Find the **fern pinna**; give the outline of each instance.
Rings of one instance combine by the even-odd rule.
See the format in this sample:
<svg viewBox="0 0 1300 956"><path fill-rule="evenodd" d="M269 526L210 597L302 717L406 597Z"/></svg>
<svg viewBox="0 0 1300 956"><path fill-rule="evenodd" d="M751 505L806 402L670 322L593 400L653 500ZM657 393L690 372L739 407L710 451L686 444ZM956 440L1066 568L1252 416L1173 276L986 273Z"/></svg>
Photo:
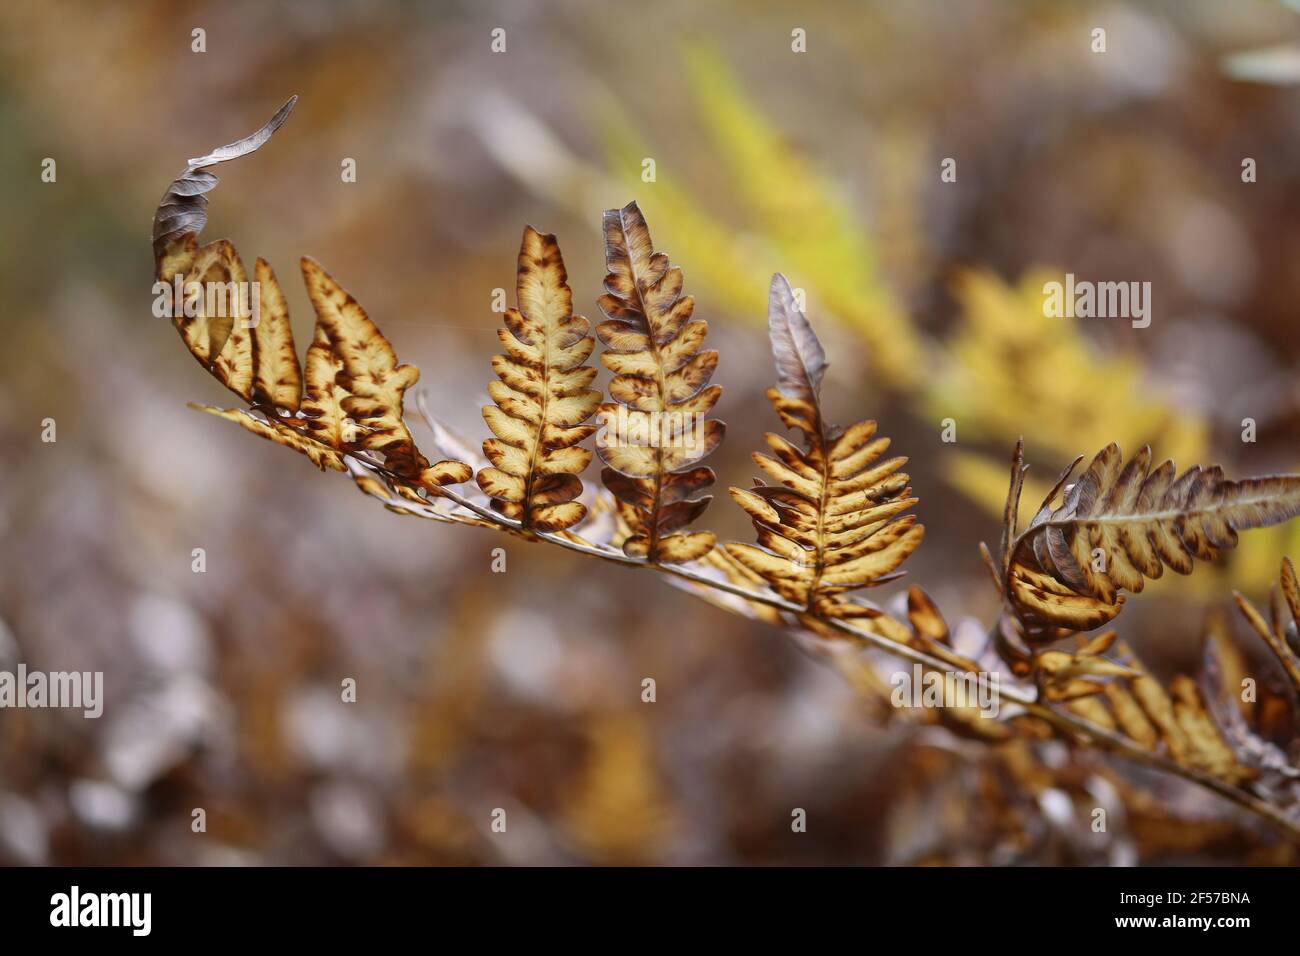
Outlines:
<svg viewBox="0 0 1300 956"><path fill-rule="evenodd" d="M1291 475L1234 482L1225 479L1220 468L1190 467L1178 477L1173 462L1165 461L1152 470L1150 447L1145 447L1125 465L1119 447L1112 443L1096 455L1081 477L1064 491L1066 483L1081 459L1077 459L1039 509L1012 554L1008 583L1009 595L1025 619L1069 626L1075 630L1091 630L1118 615L1123 599L1119 591L1141 592L1146 578L1159 578L1166 566L1181 574L1191 573L1194 559L1213 560L1236 543L1237 531L1279 523L1300 513L1300 480Z"/></svg>
<svg viewBox="0 0 1300 956"><path fill-rule="evenodd" d="M707 333L707 322L694 318L694 298L683 294L683 271L670 265L667 255L655 252L647 225L636 203L604 213L603 224L607 269L605 292L598 301L607 319L595 331L607 349L600 358L613 375L608 391L615 402L601 406L610 437L599 444L603 482L619 502L621 516L630 532L621 545L626 555L680 564L701 558L716 545L713 533L680 531L703 513L712 496L691 497L714 484L713 470L698 464L720 444L726 427L721 421L705 419L720 397L721 387L709 383L718 362L718 352L700 349Z"/></svg>
<svg viewBox="0 0 1300 956"><path fill-rule="evenodd" d="M777 382L767 394L781 422L797 439L767 434L767 452L753 455L762 477L730 494L753 521L757 542L716 545L714 533L692 527L708 506L715 473L701 462L722 442L725 426L711 416L722 392L711 380L719 361L678 268L656 249L637 203L604 213L606 288L596 301L605 318L594 330L574 309L557 238L526 227L517 260L517 307L506 311L483 420L492 434L478 452L416 401L433 455L422 453L407 423L405 401L419 379L355 299L314 260L302 259L302 273L317 322L300 366L284 296L268 263L255 260L256 296L241 295L249 274L231 242L199 243L214 166L258 150L288 118L292 99L257 133L191 161L165 194L153 221L156 276L173 309L173 321L190 353L247 407L203 409L348 476L392 511L437 521L487 527L629 567L650 568L733 612L768 621L825 644L851 642L872 653L857 660L855 682L871 693L873 661L902 660L952 678L999 679L1003 715L991 721L967 707L944 704L937 717L955 732L981 740L1035 742L1050 733L1079 748L1099 748L1204 786L1300 840L1300 741L1294 726L1278 727L1275 707L1242 708L1229 677L1243 672L1241 649L1220 619L1207 638L1202 678L1156 679L1114 630L1085 635L1118 617L1125 598L1169 567L1182 574L1234 545L1238 531L1281 523L1300 513L1300 475L1228 481L1218 467L1177 472L1144 448L1126 464L1113 443L1097 454L1078 479L1067 469L1023 531L1016 521L1025 471L1023 442L1014 451L999 556L980 546L1003 608L983 646L960 643L929 596L914 585L897 613L854 594L894 580L923 538L908 477L871 420L841 428L826 421L821 404L826 354L785 277L775 275L769 291L769 332ZM1286 677L1288 700L1300 693L1296 627L1300 620L1300 587L1288 560L1267 618L1239 596L1240 611ZM613 375L605 403L589 363L597 338L605 346L599 358ZM601 485L583 485L591 440L604 464ZM235 293L233 308L215 308L203 290L215 286Z"/></svg>
<svg viewBox="0 0 1300 956"><path fill-rule="evenodd" d="M558 243L553 235L543 235L527 226L519 253L517 272L518 308L505 312L505 328L497 331L506 351L492 360L499 379L488 386L495 405L483 408L483 416L495 437L484 441L483 450L493 466L479 470L476 482L493 500L491 507L531 530L560 531L581 522L587 510L578 500L583 488L578 476L590 462L592 452L578 445L597 430L587 423L600 404L600 392L589 388L597 370L584 364L594 348L587 319L572 314L572 297Z"/></svg>
<svg viewBox="0 0 1300 956"><path fill-rule="evenodd" d="M913 516L902 514L918 501L912 496L902 457L879 460L891 444L887 438L875 438L877 423L865 420L846 429L826 423L820 407L820 389L827 364L825 354L806 317L798 309L786 278L778 274L772 278L769 306L769 329L777 371L777 386L766 393L784 425L802 435L802 449L777 434L767 433L766 441L774 456L755 452L752 459L774 485L758 479L750 491L732 487L731 496L753 520L760 546L732 543L726 549L739 562L763 578L776 593L820 615L838 618L877 616L875 609L850 601L846 592L886 582L921 542L924 531Z"/></svg>

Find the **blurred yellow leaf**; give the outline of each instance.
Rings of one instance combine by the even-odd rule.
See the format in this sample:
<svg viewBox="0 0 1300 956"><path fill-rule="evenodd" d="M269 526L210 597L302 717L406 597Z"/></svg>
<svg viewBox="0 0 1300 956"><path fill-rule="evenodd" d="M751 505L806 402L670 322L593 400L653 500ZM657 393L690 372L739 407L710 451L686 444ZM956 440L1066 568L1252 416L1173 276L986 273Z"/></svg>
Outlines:
<svg viewBox="0 0 1300 956"><path fill-rule="evenodd" d="M1112 441L1132 451L1149 442L1159 457L1187 463L1202 458L1208 440L1207 425L1200 416L1174 406L1144 386L1144 367L1136 354L1103 354L1088 340L1074 320L1044 314L1042 284L1059 276L1045 270L1032 271L1013 287L986 270L968 270L959 274L954 289L962 308L961 322L950 340L940 374L933 376L925 404L932 416L956 418L962 439L989 440L1008 448L1023 435L1030 460L1042 461L1047 453L1052 468Z"/></svg>
<svg viewBox="0 0 1300 956"><path fill-rule="evenodd" d="M772 271L784 271L817 302L818 311L831 315L864 340L873 371L885 385L906 390L919 384L924 366L923 345L896 296L883 279L868 224L851 213L851 205L837 187L788 146L764 115L745 97L738 78L712 48L691 45L683 53L693 98L727 174L759 231L738 243L730 226L716 224L697 199L662 166L651 189L640 188L643 206L667 227L684 260L696 264L697 274L738 312L761 320L764 314L763 294ZM642 158L653 154L624 120L615 116L607 126L607 159L629 182L638 184Z"/></svg>
<svg viewBox="0 0 1300 956"><path fill-rule="evenodd" d="M586 854L605 864L651 863L660 853L673 828L672 814L655 764L652 740L642 720L627 712L593 717L587 728L590 741L587 759L577 779L564 823L565 830Z"/></svg>

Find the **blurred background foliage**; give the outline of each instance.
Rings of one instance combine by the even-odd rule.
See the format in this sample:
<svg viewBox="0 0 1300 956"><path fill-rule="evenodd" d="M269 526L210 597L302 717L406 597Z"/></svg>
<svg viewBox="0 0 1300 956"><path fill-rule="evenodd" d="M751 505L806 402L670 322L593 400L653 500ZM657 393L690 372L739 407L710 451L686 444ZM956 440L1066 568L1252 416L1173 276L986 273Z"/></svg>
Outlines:
<svg viewBox="0 0 1300 956"><path fill-rule="evenodd" d="M928 540L909 568L959 628L985 627L997 610L975 547L996 537L1010 446L1023 434L1032 468L1026 510L1066 463L1109 442L1248 475L1300 467L1295 306L1300 300L1300 111L1279 43L1300 35L1296 13L1273 2L655 3L134 2L13 1L0 8L0 204L4 211L0 369L0 667L104 670L109 701L99 722L57 711L0 711L0 861L24 863L906 863L1291 862L1293 852L1204 795L1046 744L987 746L878 706L878 689L854 659L824 667L825 648L790 640L629 572L509 542L507 574L490 573L495 537L399 520L278 451L186 411L184 401L222 398L150 311L149 214L185 159L255 128L292 91L302 99L286 129L258 156L222 170L208 231L279 268L301 343L311 327L306 297L291 278L298 255L315 255L368 307L406 361L420 365L431 407L476 440L495 341L492 290L510 287L523 223L559 234L576 298L593 315L601 277L600 210L638 199L659 245L682 268L719 349L729 441L713 463L722 483L745 484L749 452L776 423L760 399L772 376L764 331L767 278L779 268L803 291L833 361L825 391L833 419L874 415L910 462ZM1287 528L1249 534L1224 568L1151 588L1120 619L1122 636L1164 672L1195 667L1206 613L1237 587L1257 600L1300 537ZM1041 284L1067 271L1085 279L1153 282L1153 324L1044 318ZM748 537L748 523L724 499L704 520L724 536ZM1089 835L1087 809L1113 807L1110 839ZM341 678L358 680L357 704L339 703ZM1090 52L1091 29L1107 29L1107 53ZM58 443L39 442L42 419L56 419ZM208 833L190 832L193 808L207 810ZM40 182L43 158L57 159L58 182ZM1258 183L1241 182L1242 158L1257 160ZM790 52L794 27L807 30L807 54ZM494 27L506 29L507 53L489 52ZM790 832L794 807L808 811L807 833ZM491 832L493 809L507 810L508 834ZM940 182L940 162L956 158L957 182ZM194 547L206 549L207 573L190 571ZM640 702L645 676L657 680L656 703ZM1240 441L1245 417L1258 422L1258 442ZM340 181L343 158L356 159L357 182ZM206 30L207 53L191 52L193 29Z"/></svg>

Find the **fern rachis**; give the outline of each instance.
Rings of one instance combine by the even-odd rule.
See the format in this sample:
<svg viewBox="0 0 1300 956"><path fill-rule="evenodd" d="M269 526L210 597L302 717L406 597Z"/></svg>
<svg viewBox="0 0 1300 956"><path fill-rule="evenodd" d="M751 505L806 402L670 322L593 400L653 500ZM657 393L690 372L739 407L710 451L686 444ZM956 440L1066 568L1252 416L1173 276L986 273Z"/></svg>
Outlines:
<svg viewBox="0 0 1300 956"><path fill-rule="evenodd" d="M1071 486L1066 472L1023 532L1015 524L1024 471L1022 446L1015 449L999 561L984 551L1004 605L992 643L978 656L958 649L938 610L920 588L909 589L906 621L850 592L890 581L923 539L902 457L883 459L889 445L870 420L840 430L824 421L819 402L826 354L783 277L774 275L769 292L769 329L778 385L767 393L782 423L802 437L802 446L772 433L755 461L767 480L730 493L753 521L758 543L715 546L712 532L685 530L706 510L713 471L698 463L722 442L724 425L706 417L718 401L717 351L701 349L708 328L682 293L682 273L654 248L636 203L605 213L607 279L596 336L606 346L600 360L615 374L604 406L586 361L595 347L586 320L575 315L557 240L527 228L517 261L519 308L507 313L484 419L494 435L483 444L486 462L430 415L435 460L424 457L405 420L405 396L419 380L355 299L312 259L301 264L317 321L303 366L298 365L284 300L269 264L257 259L254 274L263 285L266 326L252 332L205 312L175 324L192 355L249 408L203 409L306 456L321 469L341 471L392 510L430 519L492 528L627 566L656 570L727 607L816 637L847 639L940 672L1010 672L1000 693L1020 710L995 728L972 724L959 710L947 715L956 729L985 739L1036 738L1044 725L1076 746L1098 746L1209 788L1300 838L1300 798L1291 783L1300 773L1185 674L1161 685L1113 632L1081 637L1120 614L1124 597L1168 566L1185 573L1235 543L1237 531L1282 522L1300 512L1300 476L1227 481L1220 470L1192 468L1176 478L1169 462L1153 469L1147 448L1125 465L1115 444L1103 449ZM158 279L247 280L247 272L230 242L198 244L214 165L259 149L289 116L292 100L258 133L193 161L167 191L155 217L154 252ZM1300 662L1289 642L1300 615L1300 587L1288 562L1268 621L1241 598L1241 611L1300 691ZM635 434L645 416L686 413L703 421L699 446L645 444ZM599 447L604 487L582 483L596 408L617 415L612 441Z"/></svg>

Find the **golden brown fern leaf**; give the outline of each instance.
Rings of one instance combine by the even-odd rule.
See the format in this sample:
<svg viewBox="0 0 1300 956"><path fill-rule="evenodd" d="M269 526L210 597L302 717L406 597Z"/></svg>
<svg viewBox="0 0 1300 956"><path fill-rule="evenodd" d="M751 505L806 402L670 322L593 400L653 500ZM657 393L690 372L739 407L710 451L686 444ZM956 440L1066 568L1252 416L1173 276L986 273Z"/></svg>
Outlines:
<svg viewBox="0 0 1300 956"><path fill-rule="evenodd" d="M1274 803L1300 775L1284 751L1267 738L1277 734L1260 723L1258 712L1248 717L1240 694L1241 678L1248 672L1245 659L1229 637L1222 615L1211 616L1204 652L1204 665L1199 681L1185 674L1174 675L1167 687L1155 678L1123 643L1115 644L1114 630L1090 639L1073 655L1051 650L1037 656L1040 668L1051 662L1051 672L1037 675L1048 700L1063 701L1066 709L1144 750L1161 754L1180 766L1206 773L1244 792L1255 791ZM1069 660L1088 663L1087 676L1071 679L1057 664ZM1120 659L1114 662L1097 656L1114 644ZM1281 800L1294 806L1293 797Z"/></svg>
<svg viewBox="0 0 1300 956"><path fill-rule="evenodd" d="M765 438L774 456L756 453L753 459L773 485L758 480L752 490L730 489L732 497L751 517L758 535L758 545L730 543L725 550L762 578L781 596L825 617L867 617L879 613L845 598L847 592L893 580L899 567L921 542L925 530L907 510L919 500L912 496L902 457L882 459L890 440L876 437L876 422L866 421L844 428L827 424L821 413L819 395L826 364L824 352L806 317L797 308L789 283L779 274L773 277L769 298L769 330L778 376L777 387L767 393L783 423L803 435L803 448L771 432Z"/></svg>
<svg viewBox="0 0 1300 956"><path fill-rule="evenodd" d="M602 470L602 480L619 501L621 515L631 532L622 545L626 554L656 562L680 563L699 559L713 549L716 539L711 532L681 532L707 508L712 496L693 497L714 483L713 470L698 464L721 443L726 425L706 418L721 394L720 386L708 385L719 359L716 350L701 350L707 331L707 322L693 318L694 297L682 295L683 275L663 253L656 253L644 218L635 202L623 208L605 211L603 223L608 274L599 304L607 319L595 331L607 349L600 358L614 376L608 389L614 401L601 406L602 435L597 450L607 467Z"/></svg>
<svg viewBox="0 0 1300 956"><path fill-rule="evenodd" d="M305 395L300 402L302 426L311 438L333 449L347 449L355 442L356 426L348 417L342 403L350 394L336 383L344 365L335 353L325 328L319 324L315 327L313 340L307 351L305 361Z"/></svg>
<svg viewBox="0 0 1300 956"><path fill-rule="evenodd" d="M234 246L225 239L199 246L198 235L206 222L207 193L218 181L207 167L254 152L281 126L296 101L294 97L257 133L193 160L165 193L154 219L154 253L161 300L170 300L173 321L190 351L209 372L265 418L234 409L201 408L265 438L306 454L318 467L350 472L344 456L364 457L368 468L381 467L401 494L418 497L417 487L433 492L442 485L467 481L473 470L461 461L441 461L431 465L417 449L403 418L403 393L418 380L418 369L398 364L392 347L357 302L314 261L304 258L301 269L318 319L304 374L297 360L286 301L270 265L258 258L252 283Z"/></svg>
<svg viewBox="0 0 1300 956"><path fill-rule="evenodd" d="M287 323L276 321L275 314L283 314L283 301L253 301L246 271L232 244L222 239L199 247L197 238L206 223L208 201L206 195L218 182L210 167L244 156L260 148L285 121L298 100L295 95L256 133L190 160L185 171L169 185L155 213L152 235L157 279L163 285L174 323L193 356L224 385L250 403L269 403L281 398L293 403L280 406L296 410L297 363ZM271 312L271 322L263 327L262 312ZM256 278L262 282L262 264L260 259ZM276 390L275 382L284 379L285 387ZM269 276L268 286L274 286L274 276Z"/></svg>
<svg viewBox="0 0 1300 956"><path fill-rule="evenodd" d="M1124 601L1120 591L1141 592L1146 578L1158 578L1166 565L1181 574L1191 573L1194 559L1212 560L1236 543L1239 530L1278 524L1300 513L1300 476L1282 475L1232 481L1224 478L1221 468L1193 466L1178 477L1170 460L1153 469L1150 447L1145 447L1125 465L1119 447L1112 443L1098 453L1077 481L1065 487L1078 461L1061 477L1029 525L1009 550L1006 577L1007 595L1018 616L1032 626L1060 627L1075 631L1092 629L1116 617Z"/></svg>
<svg viewBox="0 0 1300 956"><path fill-rule="evenodd" d="M483 442L483 451L493 465L477 472L478 486L493 499L491 507L532 531L557 532L572 527L586 516L586 507L576 500L584 489L578 476L589 463L593 453L577 445L597 430L587 422L600 405L601 392L589 388L597 370L584 364L594 347L587 318L573 315L572 298L562 257L555 235L543 235L530 226L525 228L517 268L518 309L508 309L498 334L505 349L492 363L499 380L488 385L494 404L481 410L494 437Z"/></svg>
<svg viewBox="0 0 1300 956"><path fill-rule="evenodd" d="M175 273L185 271L183 262L187 245L192 254L194 243L189 237L198 237L206 224L207 193L220 181L211 171L211 167L252 153L266 143L288 118L299 98L295 95L290 98L265 125L249 136L213 150L203 156L189 160L186 170L169 185L156 211L153 224L153 249L159 277L169 282Z"/></svg>
<svg viewBox="0 0 1300 956"><path fill-rule="evenodd" d="M318 467L348 471L343 455L364 455L395 479L397 490L411 496L418 487L434 493L440 486L468 481L473 471L465 462L447 460L431 463L420 453L403 418L403 394L418 380L418 369L398 363L393 348L357 301L312 259L303 258L302 268L308 292L317 314L313 340L306 354L305 373L299 372L289 333L287 308L269 267L259 261L259 273L271 282L260 289L265 312L254 331L266 322L268 327L260 333L266 349L251 348L233 353L228 344L221 360L231 362L238 382L248 381L246 399L268 418L266 422L235 409L202 408L261 436L306 454ZM224 364L216 364L212 374L223 372Z"/></svg>
<svg viewBox="0 0 1300 956"><path fill-rule="evenodd" d="M173 309L172 321L192 355L221 383L252 405L296 411L303 387L285 300L274 274L264 259L257 258L253 283L232 243L220 239L198 248L195 234L187 234L158 267L181 279L179 307Z"/></svg>
<svg viewBox="0 0 1300 956"><path fill-rule="evenodd" d="M1256 776L1256 770L1241 761L1208 710L1206 700L1193 678L1183 674L1175 675L1167 690L1134 658L1124 665L1136 673L1136 677L1115 679L1104 685L1102 692L1067 701L1066 708L1097 725L1127 738L1144 749L1165 754L1175 763L1205 772L1237 787Z"/></svg>
<svg viewBox="0 0 1300 956"><path fill-rule="evenodd" d="M1046 699L1052 701L1072 700L1104 692L1110 677L1138 677L1138 672L1105 656L1117 640L1118 632L1112 629L1091 638L1073 651L1055 649L1040 652L1034 660L1038 682Z"/></svg>
<svg viewBox="0 0 1300 956"><path fill-rule="evenodd" d="M458 461L442 461L432 464L418 451L403 417L403 394L419 380L419 371L414 366L399 364L392 346L356 300L313 260L304 256L301 265L309 296L317 315L317 342L323 329L336 365L334 387L348 393L337 402L354 426L350 445L379 454L387 471L431 491L443 485L468 481L472 473L468 465Z"/></svg>
<svg viewBox="0 0 1300 956"><path fill-rule="evenodd" d="M299 365L286 301L273 271L268 263L260 257L256 260L254 275L258 291L259 307L258 320L253 328L254 375L252 401L257 405L294 412L299 408L303 387L303 376Z"/></svg>
<svg viewBox="0 0 1300 956"><path fill-rule="evenodd" d="M216 240L197 249L184 275L180 308L174 309L173 322L193 356L220 382L247 402L252 402L256 362L252 331L251 288L246 270L233 245L228 240Z"/></svg>

